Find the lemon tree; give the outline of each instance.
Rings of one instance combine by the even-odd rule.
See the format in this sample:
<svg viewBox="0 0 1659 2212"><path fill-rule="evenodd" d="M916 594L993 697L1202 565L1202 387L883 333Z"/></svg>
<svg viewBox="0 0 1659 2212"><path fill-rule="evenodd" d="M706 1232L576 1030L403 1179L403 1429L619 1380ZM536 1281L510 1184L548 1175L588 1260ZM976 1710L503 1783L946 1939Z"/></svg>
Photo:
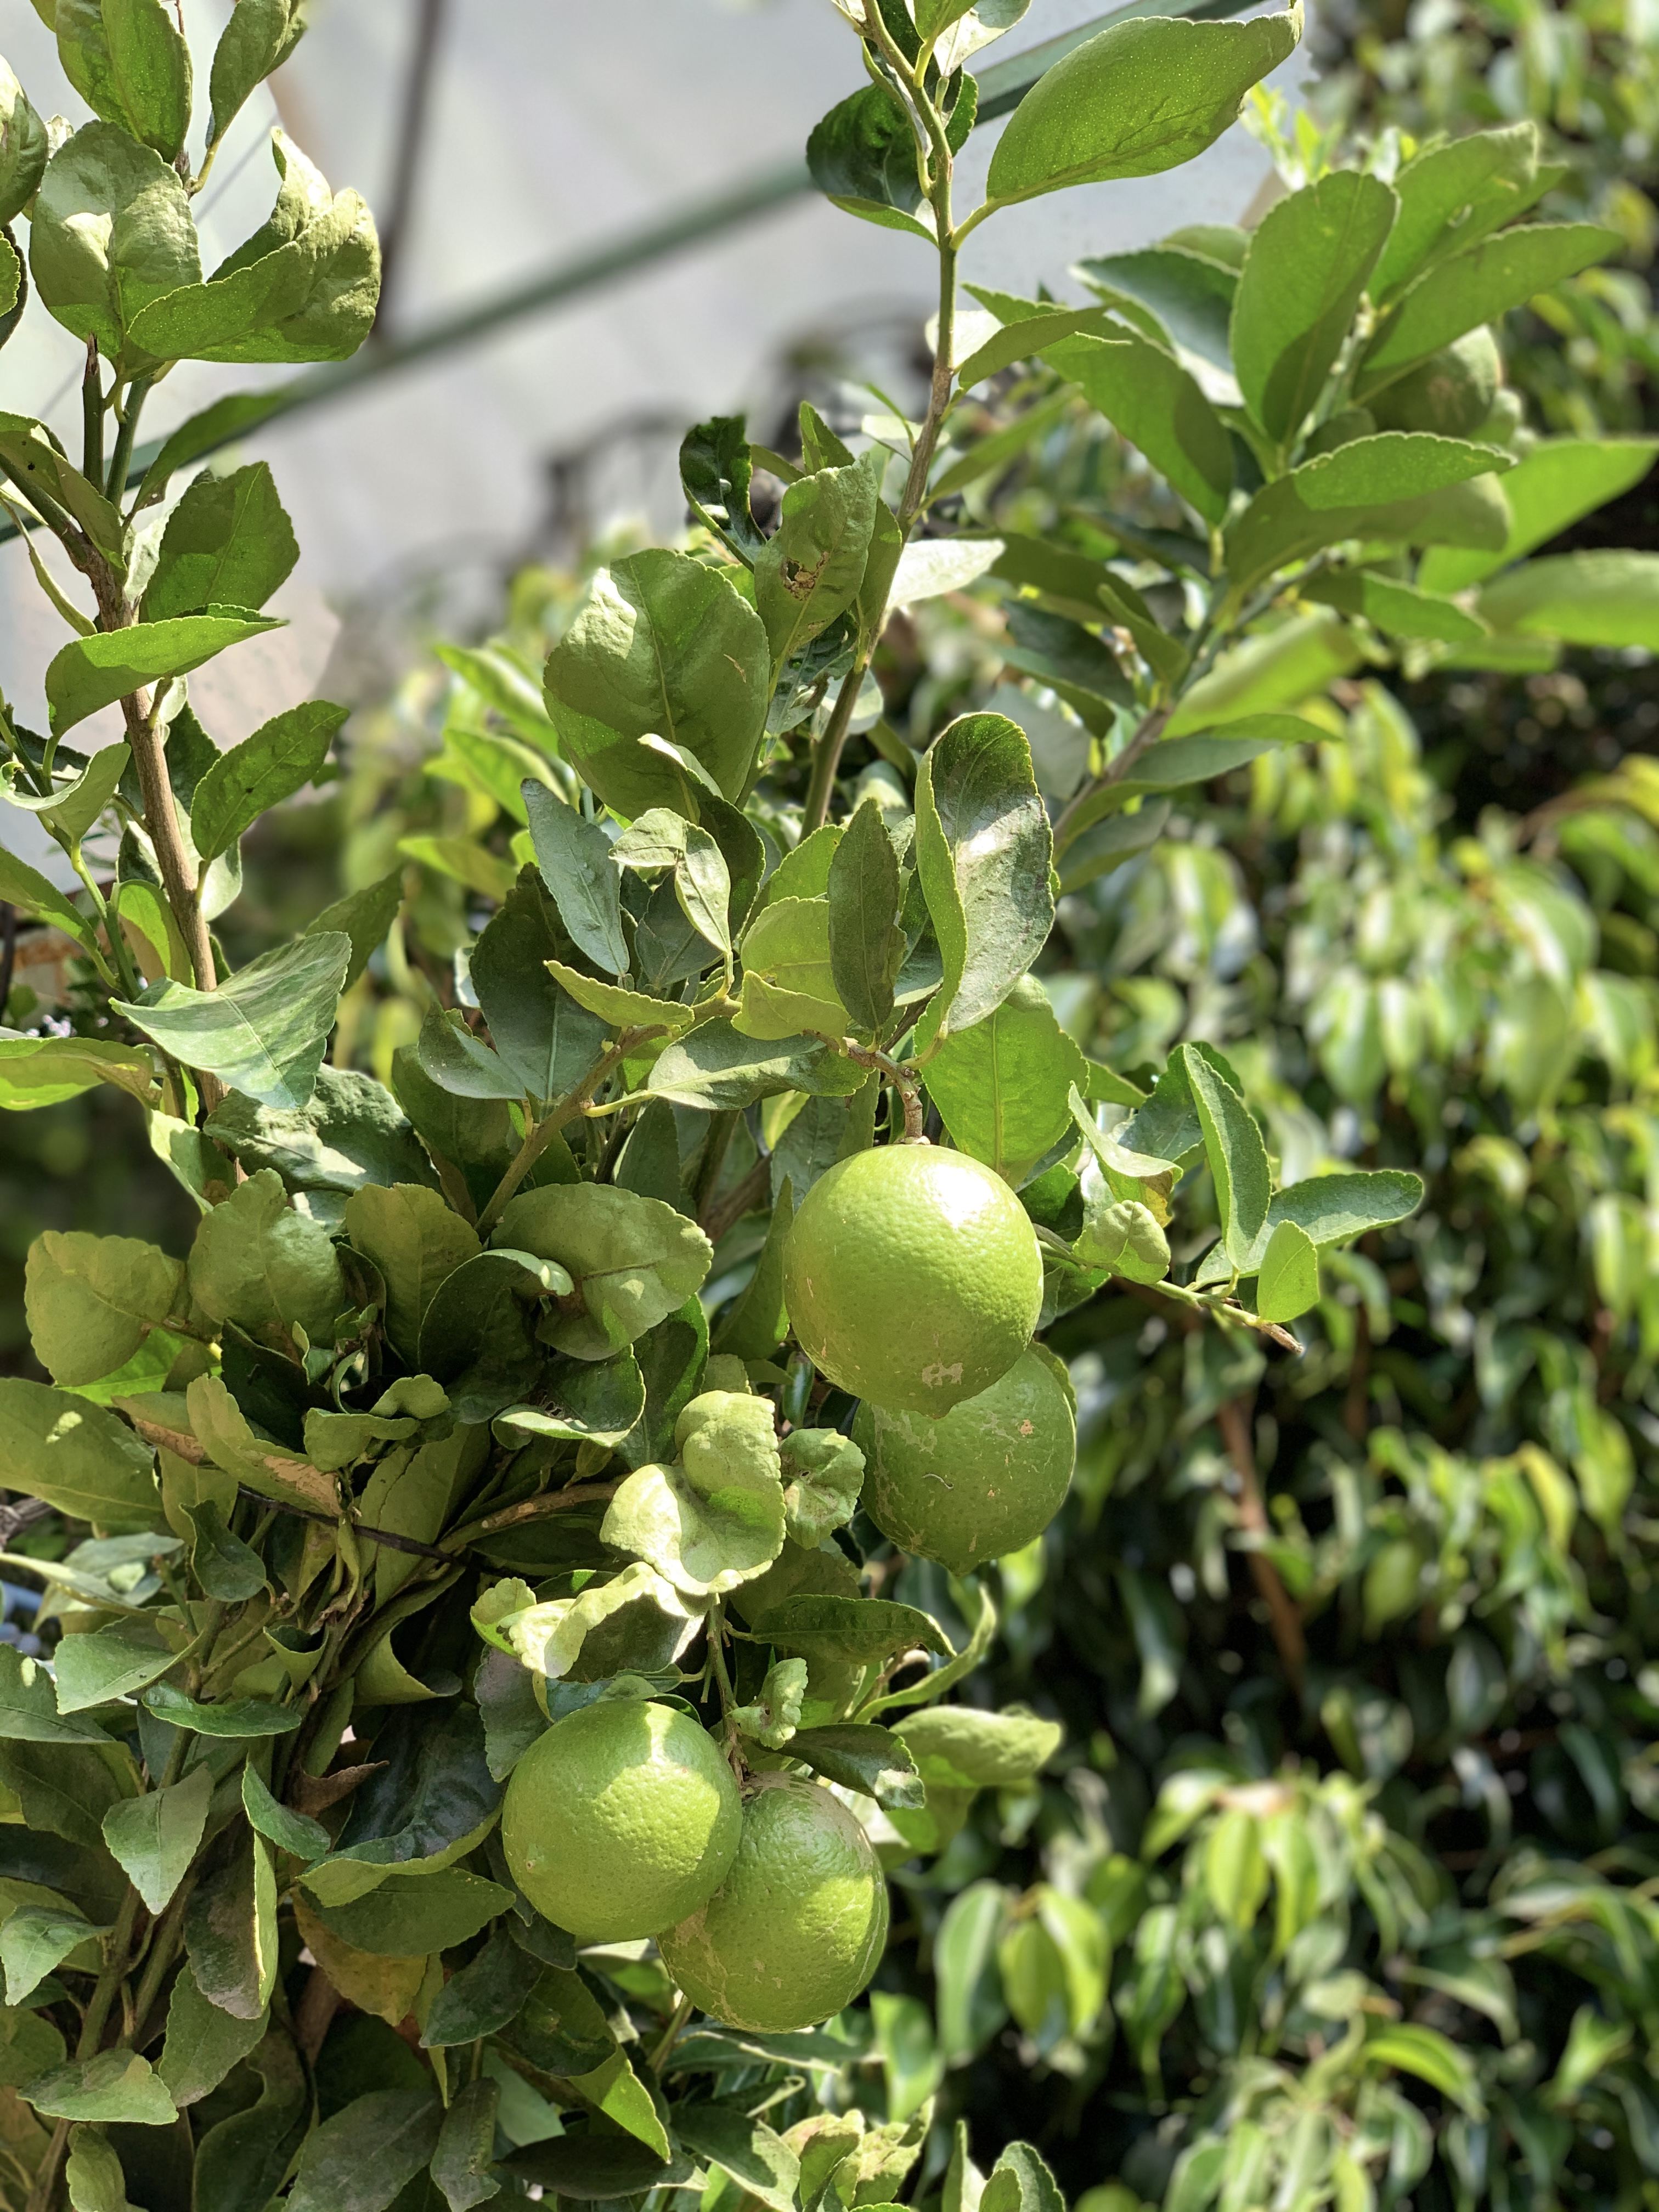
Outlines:
<svg viewBox="0 0 1659 2212"><path fill-rule="evenodd" d="M1122 1070L1085 1054L1043 976L1057 902L1165 837L1171 794L1336 735L1295 708L1362 659L1516 666L1565 641L1653 642L1654 556L1530 556L1647 466L1631 441L1523 441L1483 367L1482 326L1606 251L1610 234L1522 218L1550 185L1527 132L1311 176L1249 232L1212 225L1083 269L1074 302L958 284L963 247L1002 210L1073 186L1161 173L1204 150L1300 35L1297 14L1211 21L1125 13L1021 63L977 59L1025 10L848 0L847 87L807 148L822 191L933 258L939 295L926 393L833 426L809 405L781 454L717 417L684 440L688 537L605 568L535 670L496 646L446 652L455 685L438 768L463 812L293 936L234 966L215 927L240 897L240 843L264 811L332 774L345 709L310 701L225 749L191 700L191 676L264 632L297 549L268 465L225 453L265 402L170 407L179 363L312 365L347 358L372 327L379 281L372 218L277 132L271 221L209 271L192 210L246 100L304 29L289 0L237 0L210 53L159 0L35 0L89 122L60 128L0 66L0 345L27 312L82 373L74 424L0 413L3 497L65 635L36 697L0 703L3 789L62 850L56 878L0 850L0 896L73 968L68 1022L13 985L0 1030L0 1106L16 1111L113 1085L198 1216L176 1253L120 1232L46 1236L29 1253L27 1304L42 1380L0 1381L0 1456L30 1546L5 1562L42 1589L40 1655L0 1644L0 2193L24 2212L191 2203L255 2212L737 2191L779 2211L891 2202L920 2159L952 2204L1054 2212L1054 2184L1030 2148L946 2134L901 1991L882 1986L889 1885L957 1881L966 1808L1066 1755L1054 1721L974 1702L1004 1589L1066 1490L1074 1408L1042 1332L1116 1284L1211 1347L1295 1360L1328 1255L1417 1206L1408 1169L1285 1176L1232 1061L1194 1035ZM1098 415L1158 473L1162 522L992 534L978 498L1068 411ZM899 729L890 614L963 591L996 623L1016 684ZM1101 1980L1097 1929L1058 1887L1000 1935L1033 2021ZM350 1065L360 1023L393 989L419 1003L373 1076ZM963 205L957 163L979 121L1002 118L980 203Z"/></svg>

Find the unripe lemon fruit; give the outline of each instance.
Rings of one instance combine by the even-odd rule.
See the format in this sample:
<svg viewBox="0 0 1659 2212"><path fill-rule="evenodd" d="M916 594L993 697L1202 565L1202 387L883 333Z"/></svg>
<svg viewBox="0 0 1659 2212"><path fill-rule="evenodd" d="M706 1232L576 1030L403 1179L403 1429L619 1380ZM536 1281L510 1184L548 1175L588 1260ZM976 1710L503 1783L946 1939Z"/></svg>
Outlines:
<svg viewBox="0 0 1659 2212"><path fill-rule="evenodd" d="M811 1188L794 1219L785 1253L784 1300L794 1335L820 1371L843 1389L885 1407L939 1415L986 1389L1012 1365L1031 1338L1042 1307L1042 1265L1033 1228L1010 1188L993 1170L964 1154L923 1144L902 1144L860 1152L833 1165Z"/></svg>
<svg viewBox="0 0 1659 2212"><path fill-rule="evenodd" d="M938 1419L862 1404L852 1431L866 1462L861 1503L878 1528L903 1551L940 1562L957 1576L1024 1547L1044 1529L1064 1500L1075 1462L1075 1422L1070 1397L1045 1354L1029 1349L996 1383Z"/></svg>
<svg viewBox="0 0 1659 2212"><path fill-rule="evenodd" d="M680 1990L707 2014L726 2025L751 2031L790 2032L817 2024L843 2009L866 1985L883 1953L890 1922L886 1887L873 1847L854 1816L823 1787L786 1776L761 1776L744 1804L741 1839L729 1875L705 1904L659 1939L663 1961Z"/></svg>
<svg viewBox="0 0 1659 2212"><path fill-rule="evenodd" d="M738 1848L742 1807L732 1771L711 1739L691 1717L659 1703L632 1698L599 1701L557 1722L531 1747L512 1771L502 1810L502 1843L512 1875L538 1911L583 1942L633 1940L657 1935L701 1905L725 1877Z"/></svg>
<svg viewBox="0 0 1659 2212"><path fill-rule="evenodd" d="M1503 362L1491 330L1482 325L1433 354L1367 402L1379 429L1426 432L1457 438L1468 438L1486 421L1501 380Z"/></svg>

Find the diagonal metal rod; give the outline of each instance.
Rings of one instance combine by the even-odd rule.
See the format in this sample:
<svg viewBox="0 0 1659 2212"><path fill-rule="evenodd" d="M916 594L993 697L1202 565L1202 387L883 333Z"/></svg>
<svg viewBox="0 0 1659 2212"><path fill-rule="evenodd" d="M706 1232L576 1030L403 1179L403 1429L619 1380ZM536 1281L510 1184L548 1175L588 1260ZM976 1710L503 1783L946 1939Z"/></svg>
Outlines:
<svg viewBox="0 0 1659 2212"><path fill-rule="evenodd" d="M803 161L791 159L684 205L675 214L597 246L474 304L434 319L401 337L374 337L350 362L313 372L270 390L261 408L245 412L219 444L239 442L270 422L321 405L379 382L391 374L468 345L692 247L711 242L817 190ZM1243 13L1250 0L1130 0L1087 22L988 67L977 76L981 91L975 128L1009 113L1042 74L1100 31L1120 21L1145 17L1226 18ZM140 479L166 441L158 440L134 453L127 483ZM0 544L17 534L15 525L0 526Z"/></svg>

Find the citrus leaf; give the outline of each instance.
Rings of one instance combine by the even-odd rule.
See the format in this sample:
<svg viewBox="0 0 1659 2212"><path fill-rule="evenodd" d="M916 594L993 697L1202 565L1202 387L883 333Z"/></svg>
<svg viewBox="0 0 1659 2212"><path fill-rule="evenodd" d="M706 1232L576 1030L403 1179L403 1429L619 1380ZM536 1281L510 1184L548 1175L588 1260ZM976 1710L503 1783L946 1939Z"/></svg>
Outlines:
<svg viewBox="0 0 1659 2212"><path fill-rule="evenodd" d="M197 786L191 804L191 838L204 862L230 848L260 816L310 783L325 761L330 745L348 716L349 708L314 701L270 719L241 744L216 759Z"/></svg>
<svg viewBox="0 0 1659 2212"><path fill-rule="evenodd" d="M1281 446L1293 436L1319 398L1394 222L1397 203L1386 183L1353 171L1338 171L1290 196L1269 210L1252 235L1235 297L1231 319L1231 357L1246 404L1271 439Z"/></svg>
<svg viewBox="0 0 1659 2212"><path fill-rule="evenodd" d="M619 873L611 860L611 841L596 823L589 823L542 783L527 781L520 787L538 866L567 930L586 957L613 975L625 975L631 963L622 921Z"/></svg>
<svg viewBox="0 0 1659 2212"><path fill-rule="evenodd" d="M966 1030L995 1009L1025 973L1048 936L1054 914L1050 878L1052 841L1047 811L1036 787L1028 743L1015 724L1000 715L978 714L958 719L942 732L923 760L916 787L916 866L944 961L944 981L917 1033L921 1047L948 1030Z"/></svg>
<svg viewBox="0 0 1659 2212"><path fill-rule="evenodd" d="M1207 1060L1189 1046L1179 1049L1202 1132L1205 1151L1214 1182L1224 1240L1230 1260L1241 1273L1249 1260L1253 1243L1267 1217L1271 1194L1271 1180L1261 1133L1239 1095Z"/></svg>
<svg viewBox="0 0 1659 2212"><path fill-rule="evenodd" d="M1420 276L1382 323L1361 362L1355 394L1361 401L1422 359L1480 325L1492 323L1530 299L1620 249L1620 234L1591 223L1525 226L1489 237Z"/></svg>
<svg viewBox="0 0 1659 2212"><path fill-rule="evenodd" d="M53 735L59 735L104 707L145 686L191 672L230 647L283 625L273 618L215 611L141 623L75 640L58 652L46 671L46 687Z"/></svg>
<svg viewBox="0 0 1659 2212"><path fill-rule="evenodd" d="M1065 1035L1042 986L1028 976L1017 982L1001 1006L972 1029L950 1034L927 1066L927 1089L956 1146L998 1170L1015 1188L1070 1128L1069 1090L1084 1080L1085 1071L1083 1052Z"/></svg>
<svg viewBox="0 0 1659 2212"><path fill-rule="evenodd" d="M204 992L174 981L156 987L137 1003L114 1002L118 1010L167 1053L188 1066L210 1073L263 1105L288 1111L303 1109L313 1095L328 1036L333 1025L352 950L350 939L337 932L301 937L259 957L227 978L216 991Z"/></svg>
<svg viewBox="0 0 1659 2212"><path fill-rule="evenodd" d="M610 1504L601 1530L602 1541L643 1559L680 1592L695 1599L721 1594L763 1572L780 1554L785 1534L785 1510L773 1409L769 1400L715 1390L691 1400L674 1428L678 1459L673 1465L645 1465L624 1479Z"/></svg>
<svg viewBox="0 0 1659 2212"><path fill-rule="evenodd" d="M154 1480L154 1453L114 1413L67 1392L15 1377L0 1378L0 1462L6 1466L8 1486L23 1495L41 1498L61 1512L114 1531L160 1526L160 1500Z"/></svg>
<svg viewBox="0 0 1659 2212"><path fill-rule="evenodd" d="M1255 1309L1263 1320L1283 1324L1296 1319L1316 1304L1320 1295L1319 1271L1316 1249L1307 1231L1292 1221L1282 1220L1273 1228L1260 1264Z"/></svg>
<svg viewBox="0 0 1659 2212"><path fill-rule="evenodd" d="M1157 173L1192 160L1235 121L1247 90L1290 55L1301 34L1300 9L1239 24L1151 19L1117 23L1099 33L1047 70L1018 106L993 155L987 185L988 199L1003 204L1078 185Z"/></svg>

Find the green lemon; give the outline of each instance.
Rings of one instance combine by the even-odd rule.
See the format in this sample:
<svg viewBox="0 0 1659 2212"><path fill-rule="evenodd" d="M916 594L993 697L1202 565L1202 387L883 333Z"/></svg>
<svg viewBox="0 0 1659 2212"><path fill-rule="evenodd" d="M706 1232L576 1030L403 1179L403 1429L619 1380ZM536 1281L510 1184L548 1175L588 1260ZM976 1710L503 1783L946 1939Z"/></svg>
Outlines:
<svg viewBox="0 0 1659 2212"><path fill-rule="evenodd" d="M738 1847L742 1812L735 1778L714 1742L693 1718L663 1704L619 1698L594 1703L558 1722L535 1742L514 1769L502 1809L502 1843L513 1877L541 1915L584 1942L632 1940L656 1935L699 1906L725 1878Z"/></svg>
<svg viewBox="0 0 1659 2212"><path fill-rule="evenodd" d="M919 1143L859 1152L831 1167L812 1187L795 1218L785 1253L785 1303L794 1335L821 1372L843 1389L882 1406L938 1415L980 1392L1007 1371L1030 1341L1042 1306L1043 1268L1033 1228L1010 1188L993 1170L962 1153Z"/></svg>
<svg viewBox="0 0 1659 2212"><path fill-rule="evenodd" d="M1468 438L1482 426L1491 411L1502 375L1501 359L1491 330L1482 325L1425 359L1368 402L1378 429L1427 432L1455 438Z"/></svg>
<svg viewBox="0 0 1659 2212"><path fill-rule="evenodd" d="M867 1462L861 1503L879 1529L904 1551L939 1561L957 1576L1024 1546L1046 1527L1065 1499L1075 1455L1075 1423L1070 1398L1046 1355L1030 1349L994 1385L938 1419L862 1404L852 1432Z"/></svg>
<svg viewBox="0 0 1659 2212"><path fill-rule="evenodd" d="M744 1804L741 1839L729 1875L707 1902L659 1939L663 1961L681 1990L707 2014L726 2025L752 2031L789 2032L815 2025L841 2011L866 1985L883 1953L889 1921L887 1889L872 1844L856 1819L826 1788L791 1777L763 1775Z"/></svg>

